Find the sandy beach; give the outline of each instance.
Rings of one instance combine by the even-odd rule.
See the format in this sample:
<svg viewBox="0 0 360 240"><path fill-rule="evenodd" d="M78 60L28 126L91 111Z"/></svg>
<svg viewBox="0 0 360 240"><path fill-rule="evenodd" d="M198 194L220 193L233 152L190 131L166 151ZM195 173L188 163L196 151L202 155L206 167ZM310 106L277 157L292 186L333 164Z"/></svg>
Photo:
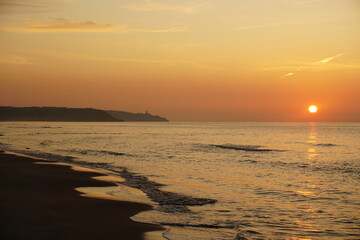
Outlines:
<svg viewBox="0 0 360 240"><path fill-rule="evenodd" d="M74 171L71 166L47 164L36 164L37 162L52 163L44 160L0 152L0 239L20 239L35 240L64 239L108 239L143 239L146 232L164 230L159 226L135 222L129 218L142 211L150 210L152 206L139 203L84 197L74 188L85 187L105 187L114 186L114 183L97 180L92 178L102 175L100 173L92 172Z"/></svg>

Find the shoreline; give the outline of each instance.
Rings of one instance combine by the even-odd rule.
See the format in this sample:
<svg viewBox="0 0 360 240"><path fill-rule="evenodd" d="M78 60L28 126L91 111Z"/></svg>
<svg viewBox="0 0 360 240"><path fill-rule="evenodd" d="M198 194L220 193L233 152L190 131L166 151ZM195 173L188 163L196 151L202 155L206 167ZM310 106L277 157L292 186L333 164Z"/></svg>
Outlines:
<svg viewBox="0 0 360 240"><path fill-rule="evenodd" d="M160 231L166 230L157 225L136 222L129 218L140 212L153 209L151 205L135 202L125 201L101 194L86 194L76 189L89 188L101 188L119 186L111 180L106 172L77 166L72 164L64 164L49 160L0 151L0 184L2 191L0 191L0 239L35 239L39 240L46 239L110 239L162 239Z"/></svg>

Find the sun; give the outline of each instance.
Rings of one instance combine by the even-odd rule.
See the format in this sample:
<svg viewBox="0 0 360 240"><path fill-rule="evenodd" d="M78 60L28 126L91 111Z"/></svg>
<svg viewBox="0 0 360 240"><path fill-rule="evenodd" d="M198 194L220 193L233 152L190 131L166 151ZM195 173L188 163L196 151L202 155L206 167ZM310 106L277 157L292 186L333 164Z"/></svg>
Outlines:
<svg viewBox="0 0 360 240"><path fill-rule="evenodd" d="M311 105L311 107L310 105L308 109L310 113L316 113L318 109L316 105Z"/></svg>

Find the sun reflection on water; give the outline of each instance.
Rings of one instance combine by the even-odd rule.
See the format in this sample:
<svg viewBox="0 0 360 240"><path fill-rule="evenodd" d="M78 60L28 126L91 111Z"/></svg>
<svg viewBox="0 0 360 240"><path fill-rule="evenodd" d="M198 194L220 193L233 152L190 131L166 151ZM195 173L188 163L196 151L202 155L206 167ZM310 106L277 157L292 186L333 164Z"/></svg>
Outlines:
<svg viewBox="0 0 360 240"><path fill-rule="evenodd" d="M306 142L311 143L316 143L317 141L317 123L315 122L310 122L309 125L309 132L308 141Z"/></svg>
<svg viewBox="0 0 360 240"><path fill-rule="evenodd" d="M314 148L309 148L307 151L307 159L309 160L313 160L319 155L316 153L316 149Z"/></svg>
<svg viewBox="0 0 360 240"><path fill-rule="evenodd" d="M294 191L297 193L304 196L313 197L317 197L318 195L311 191Z"/></svg>
<svg viewBox="0 0 360 240"><path fill-rule="evenodd" d="M307 143L313 145L317 144L317 126L315 122L310 122L309 125L309 134ZM313 147L309 147L307 150L307 159L309 160L313 160L319 155L316 153L316 149Z"/></svg>

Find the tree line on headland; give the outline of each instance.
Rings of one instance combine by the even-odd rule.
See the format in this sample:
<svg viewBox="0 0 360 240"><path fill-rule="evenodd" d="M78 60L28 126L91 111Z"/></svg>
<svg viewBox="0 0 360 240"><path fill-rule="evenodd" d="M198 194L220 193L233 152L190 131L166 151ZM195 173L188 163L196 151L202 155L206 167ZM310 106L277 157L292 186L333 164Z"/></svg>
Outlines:
<svg viewBox="0 0 360 240"><path fill-rule="evenodd" d="M65 121L72 122L70 121L79 122L108 122L131 121L144 121L163 122L167 122L167 119L159 116L153 115L147 112L143 113L133 113L121 111L109 111L90 108L77 108L55 107L10 107L6 106L4 107L0 107L0 121Z"/></svg>

